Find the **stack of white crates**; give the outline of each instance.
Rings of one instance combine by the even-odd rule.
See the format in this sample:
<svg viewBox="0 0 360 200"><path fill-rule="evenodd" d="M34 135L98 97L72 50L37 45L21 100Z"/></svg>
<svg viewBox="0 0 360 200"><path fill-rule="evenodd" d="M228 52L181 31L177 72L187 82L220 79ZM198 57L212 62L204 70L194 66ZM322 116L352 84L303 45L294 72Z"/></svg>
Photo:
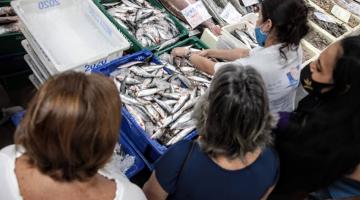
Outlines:
<svg viewBox="0 0 360 200"><path fill-rule="evenodd" d="M71 70L87 72L108 62L122 56L124 50L129 49L130 45L126 39L96 6L91 0L15 0L10 3L20 18L21 22L20 28L27 39L21 42L27 53L24 57L33 72L30 79L37 87L43 83L51 76L64 71Z"/></svg>

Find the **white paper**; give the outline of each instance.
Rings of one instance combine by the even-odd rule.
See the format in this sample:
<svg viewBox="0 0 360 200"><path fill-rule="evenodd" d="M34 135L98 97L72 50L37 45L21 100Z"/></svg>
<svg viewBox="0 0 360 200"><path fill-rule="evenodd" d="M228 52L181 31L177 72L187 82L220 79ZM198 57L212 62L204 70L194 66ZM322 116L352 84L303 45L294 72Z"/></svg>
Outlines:
<svg viewBox="0 0 360 200"><path fill-rule="evenodd" d="M319 20L331 23L335 23L333 19L330 18L330 17L323 13L315 11L314 14Z"/></svg>
<svg viewBox="0 0 360 200"><path fill-rule="evenodd" d="M348 9L357 15L359 15L360 17L360 4L354 2L350 2L352 3L349 3L347 7L348 7Z"/></svg>
<svg viewBox="0 0 360 200"><path fill-rule="evenodd" d="M346 23L348 23L351 16L351 13L348 11L344 9L337 5L334 5L331 11L332 14L342 21Z"/></svg>
<svg viewBox="0 0 360 200"><path fill-rule="evenodd" d="M198 1L195 3L190 5L181 11L181 12L185 18L192 28L196 28L197 26L211 18L211 16L206 9L207 8L203 5L202 1Z"/></svg>
<svg viewBox="0 0 360 200"><path fill-rule="evenodd" d="M234 24L238 22L240 22L240 20L242 16L230 2L226 5L226 6L223 11L220 15L220 17L224 19L228 24Z"/></svg>
<svg viewBox="0 0 360 200"><path fill-rule="evenodd" d="M245 7L246 7L259 3L259 1L257 0L242 0L243 3Z"/></svg>

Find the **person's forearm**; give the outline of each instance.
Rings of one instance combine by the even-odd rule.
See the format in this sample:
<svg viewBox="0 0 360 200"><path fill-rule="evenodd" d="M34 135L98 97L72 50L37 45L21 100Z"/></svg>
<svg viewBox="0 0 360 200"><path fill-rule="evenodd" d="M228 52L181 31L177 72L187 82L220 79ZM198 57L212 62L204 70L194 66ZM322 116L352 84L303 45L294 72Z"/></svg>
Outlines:
<svg viewBox="0 0 360 200"><path fill-rule="evenodd" d="M246 49L237 48L235 49L231 49L221 50L213 49L209 50L209 55L207 56L211 57L225 60L229 61L233 61L238 59L241 58L248 57L249 55L250 50Z"/></svg>
<svg viewBox="0 0 360 200"><path fill-rule="evenodd" d="M189 5L197 2L195 1L197 0L173 0L171 3L177 8L180 10L186 9L185 8Z"/></svg>
<svg viewBox="0 0 360 200"><path fill-rule="evenodd" d="M197 69L206 73L212 75L215 73L215 69L214 68L216 63L207 58L200 56L196 54L193 54L190 58L189 60Z"/></svg>

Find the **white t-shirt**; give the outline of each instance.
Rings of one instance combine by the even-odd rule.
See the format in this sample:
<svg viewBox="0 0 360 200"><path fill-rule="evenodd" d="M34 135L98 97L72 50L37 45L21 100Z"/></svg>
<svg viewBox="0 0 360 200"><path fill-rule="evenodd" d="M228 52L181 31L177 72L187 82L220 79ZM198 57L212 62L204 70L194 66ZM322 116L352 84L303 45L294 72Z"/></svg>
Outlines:
<svg viewBox="0 0 360 200"><path fill-rule="evenodd" d="M250 55L248 57L239 59L232 62L218 63L215 66L215 72L224 65L230 63L237 65L250 66L256 69L263 77L269 98L270 104L270 110L273 112L285 111L289 112L294 110L295 103L296 88L298 87L300 75L300 69L302 61L302 51L301 47L293 50L286 48L283 50L287 58L287 60L281 57L279 50L282 44L278 44L266 48L262 47L258 47L250 51Z"/></svg>
<svg viewBox="0 0 360 200"><path fill-rule="evenodd" d="M15 172L15 164L16 158L20 157L25 151L20 145L17 149L14 145L10 145L0 150L0 199L9 200L22 200L23 198L21 195ZM114 200L145 200L146 198L141 189L132 183L123 175L118 173L116 174L110 173L111 171L106 166L98 172L98 173L109 179L115 180L116 186L116 194Z"/></svg>

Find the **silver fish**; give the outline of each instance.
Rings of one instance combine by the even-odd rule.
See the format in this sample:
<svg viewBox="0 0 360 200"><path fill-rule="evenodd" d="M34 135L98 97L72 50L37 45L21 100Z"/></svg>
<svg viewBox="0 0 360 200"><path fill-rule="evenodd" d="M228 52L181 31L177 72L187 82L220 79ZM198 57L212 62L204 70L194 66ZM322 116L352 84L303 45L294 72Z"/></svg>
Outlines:
<svg viewBox="0 0 360 200"><path fill-rule="evenodd" d="M128 85L134 85L141 84L141 82L139 80L131 78L132 77L126 77L125 79L125 83Z"/></svg>
<svg viewBox="0 0 360 200"><path fill-rule="evenodd" d="M177 104L176 103L172 111L172 113L175 113L181 109L189 98L191 96L187 94L188 95L182 96L179 100Z"/></svg>
<svg viewBox="0 0 360 200"><path fill-rule="evenodd" d="M167 103L155 98L156 99L154 99L157 104L168 113L171 113L172 111L172 109Z"/></svg>
<svg viewBox="0 0 360 200"><path fill-rule="evenodd" d="M144 77L147 78L153 78L157 76L150 74L142 69L138 67L133 67L129 70L131 71L137 75L138 76Z"/></svg>
<svg viewBox="0 0 360 200"><path fill-rule="evenodd" d="M127 105L126 107L129 112L135 119L140 126L141 127L144 129L145 129L145 124L143 120L140 116L142 114L140 114L132 107Z"/></svg>
<svg viewBox="0 0 360 200"><path fill-rule="evenodd" d="M210 84L212 82L208 80L197 76L188 76L187 78L191 80L199 82L206 83Z"/></svg>
<svg viewBox="0 0 360 200"><path fill-rule="evenodd" d="M161 129L159 129L150 137L153 139L158 139L159 138L165 133L163 129L159 128Z"/></svg>
<svg viewBox="0 0 360 200"><path fill-rule="evenodd" d="M195 126L192 126L183 130L170 140L166 145L168 146L174 144L179 141L181 140L195 129Z"/></svg>
<svg viewBox="0 0 360 200"><path fill-rule="evenodd" d="M163 93L159 93L160 95L164 97L169 99L173 99L177 100L181 98L181 94L177 93L167 93L161 92Z"/></svg>
<svg viewBox="0 0 360 200"><path fill-rule="evenodd" d="M148 112L149 113L151 118L154 119L155 122L154 123L158 122L160 119L160 115L153 106L154 105L146 105L145 107Z"/></svg>
<svg viewBox="0 0 360 200"><path fill-rule="evenodd" d="M137 97L141 97L153 95L161 91L161 89L157 88L152 88L150 89L142 90L137 93Z"/></svg>
<svg viewBox="0 0 360 200"><path fill-rule="evenodd" d="M186 77L180 74L177 75L177 76L184 85L188 88L193 88L193 85L191 81Z"/></svg>
<svg viewBox="0 0 360 200"><path fill-rule="evenodd" d="M170 45L171 45L177 42L180 38L178 37L176 37L172 39L165 42L161 44L158 48L159 51Z"/></svg>
<svg viewBox="0 0 360 200"><path fill-rule="evenodd" d="M190 120L191 118L192 112L187 112L189 113L184 114L174 122L174 123L170 128L170 130L172 130L178 127L180 123L181 124L182 124Z"/></svg>
<svg viewBox="0 0 360 200"><path fill-rule="evenodd" d="M157 104L152 104L153 108L157 111L162 119L166 118L167 115L165 111Z"/></svg>

